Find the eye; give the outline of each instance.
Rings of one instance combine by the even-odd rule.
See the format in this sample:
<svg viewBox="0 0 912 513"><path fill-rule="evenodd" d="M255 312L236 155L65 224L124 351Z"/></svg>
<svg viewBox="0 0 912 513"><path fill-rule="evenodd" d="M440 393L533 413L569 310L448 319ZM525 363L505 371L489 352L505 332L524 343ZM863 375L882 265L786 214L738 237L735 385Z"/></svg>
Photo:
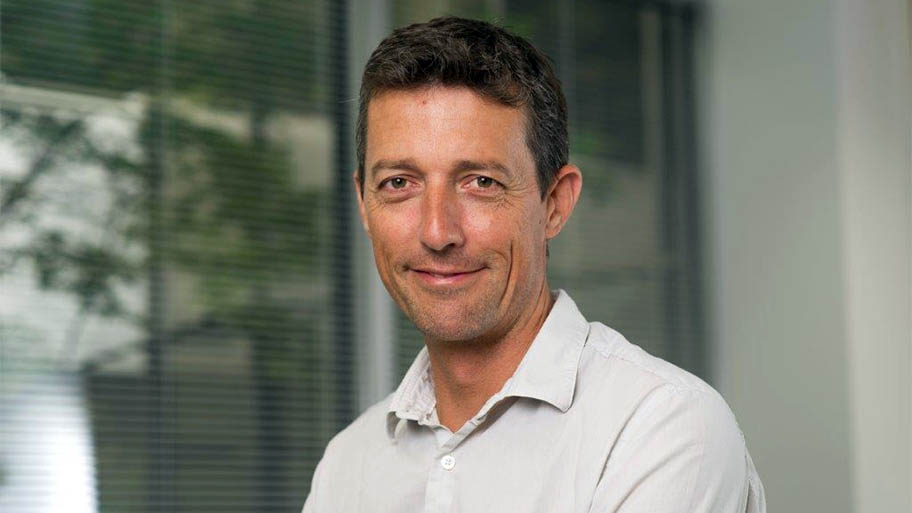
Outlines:
<svg viewBox="0 0 912 513"><path fill-rule="evenodd" d="M481 175L476 175L470 177L470 179L462 185L468 190L473 191L477 194L485 194L490 195L503 189L503 185L495 179L489 176Z"/></svg>
<svg viewBox="0 0 912 513"><path fill-rule="evenodd" d="M408 184L408 180L406 178L399 176L395 177L392 177L381 184L381 187L389 187L393 189L401 189L405 188Z"/></svg>
<svg viewBox="0 0 912 513"><path fill-rule="evenodd" d="M488 188L495 184L495 182L492 178L485 176L479 176L475 178L476 185L481 188Z"/></svg>

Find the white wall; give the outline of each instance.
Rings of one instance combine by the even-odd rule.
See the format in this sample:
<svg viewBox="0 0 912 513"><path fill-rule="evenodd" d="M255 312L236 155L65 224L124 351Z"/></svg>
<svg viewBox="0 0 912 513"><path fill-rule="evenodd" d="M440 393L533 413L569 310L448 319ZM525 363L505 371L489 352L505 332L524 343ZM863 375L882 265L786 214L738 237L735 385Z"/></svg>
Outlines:
<svg viewBox="0 0 912 513"><path fill-rule="evenodd" d="M767 490L770 511L889 512L910 511L910 406L912 402L910 375L910 265L910 214L912 207L910 160L910 67L908 5L906 0L874 2L787 0L714 0L707 2L699 49L700 102L707 205L706 227L709 243L706 275L712 303L715 383L734 409Z"/></svg>
<svg viewBox="0 0 912 513"><path fill-rule="evenodd" d="M854 449L854 487L856 511L911 511L909 491L910 475L910 409L910 287L910 168L909 96L912 86L909 79L910 63L908 17L904 15L904 0L889 2L841 2L839 10L837 47L839 51L839 156L841 184L843 238L849 383Z"/></svg>

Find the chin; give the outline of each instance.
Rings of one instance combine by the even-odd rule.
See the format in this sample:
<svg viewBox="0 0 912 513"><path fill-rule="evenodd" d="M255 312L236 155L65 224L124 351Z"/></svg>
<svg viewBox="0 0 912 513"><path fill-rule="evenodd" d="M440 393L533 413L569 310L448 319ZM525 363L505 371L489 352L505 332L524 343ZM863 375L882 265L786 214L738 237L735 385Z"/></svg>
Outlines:
<svg viewBox="0 0 912 513"><path fill-rule="evenodd" d="M481 338L490 331L495 322L496 308L480 308L477 312L475 308L459 307L449 307L427 308L431 305L424 304L424 307L406 309L406 314L427 339L444 342L455 342L473 340Z"/></svg>
<svg viewBox="0 0 912 513"><path fill-rule="evenodd" d="M476 327L464 325L460 326L421 325L415 324L424 336L426 340L442 343L455 343L466 342L479 339L484 333Z"/></svg>

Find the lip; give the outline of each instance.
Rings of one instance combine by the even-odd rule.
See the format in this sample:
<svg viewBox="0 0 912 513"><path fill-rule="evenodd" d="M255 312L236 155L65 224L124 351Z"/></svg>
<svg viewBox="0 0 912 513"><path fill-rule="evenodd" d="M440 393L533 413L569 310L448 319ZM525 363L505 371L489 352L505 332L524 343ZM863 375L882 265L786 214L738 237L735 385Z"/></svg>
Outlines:
<svg viewBox="0 0 912 513"><path fill-rule="evenodd" d="M460 285L465 283L478 275L484 268L470 270L453 270L431 269L410 269L417 278L428 285L439 287Z"/></svg>

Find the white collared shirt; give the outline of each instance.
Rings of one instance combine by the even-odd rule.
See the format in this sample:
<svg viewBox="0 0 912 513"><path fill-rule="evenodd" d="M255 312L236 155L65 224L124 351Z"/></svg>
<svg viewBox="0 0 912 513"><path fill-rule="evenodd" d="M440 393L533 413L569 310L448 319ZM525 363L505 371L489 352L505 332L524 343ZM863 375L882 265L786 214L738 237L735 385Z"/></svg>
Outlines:
<svg viewBox="0 0 912 513"><path fill-rule="evenodd" d="M317 469L303 513L482 512L765 513L763 488L732 413L720 395L700 379L630 344L618 333L599 323L588 323L567 294L559 290L552 310L511 379L455 434L438 422L426 348L421 350L395 393L373 406L331 440Z"/></svg>

